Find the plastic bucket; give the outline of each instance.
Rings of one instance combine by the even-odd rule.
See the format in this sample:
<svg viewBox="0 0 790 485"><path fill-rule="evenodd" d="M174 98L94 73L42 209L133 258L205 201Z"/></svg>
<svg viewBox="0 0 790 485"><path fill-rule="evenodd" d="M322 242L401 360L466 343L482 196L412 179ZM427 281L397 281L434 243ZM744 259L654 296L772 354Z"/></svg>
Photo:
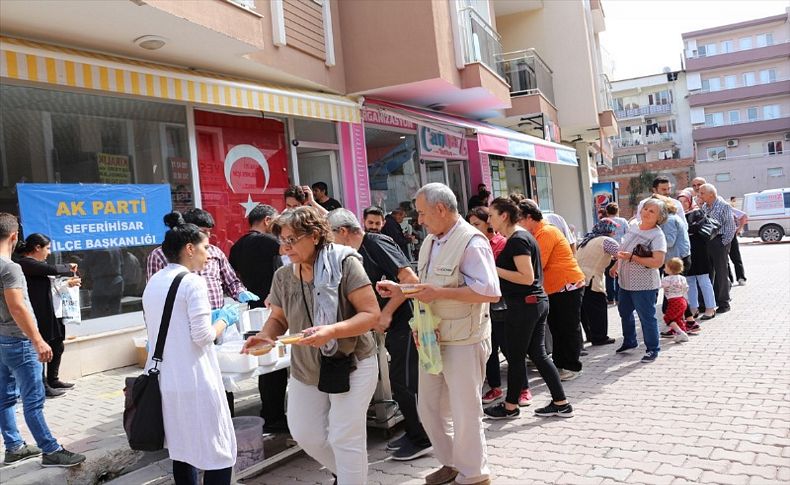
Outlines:
<svg viewBox="0 0 790 485"><path fill-rule="evenodd" d="M264 458L264 443L262 431L264 423L264 419L256 416L241 416L232 418L237 444L237 458L235 468L237 473L263 460Z"/></svg>

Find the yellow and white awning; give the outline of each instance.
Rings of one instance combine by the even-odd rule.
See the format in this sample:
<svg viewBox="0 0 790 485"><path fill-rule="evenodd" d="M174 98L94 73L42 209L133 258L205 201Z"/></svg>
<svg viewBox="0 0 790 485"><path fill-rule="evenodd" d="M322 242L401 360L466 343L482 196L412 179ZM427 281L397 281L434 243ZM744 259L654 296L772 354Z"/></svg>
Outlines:
<svg viewBox="0 0 790 485"><path fill-rule="evenodd" d="M179 68L13 38L0 36L0 78L27 81L120 94L144 96L166 100L188 102L345 122L360 122L360 107L354 100L341 96L283 87L227 77L222 75Z"/></svg>

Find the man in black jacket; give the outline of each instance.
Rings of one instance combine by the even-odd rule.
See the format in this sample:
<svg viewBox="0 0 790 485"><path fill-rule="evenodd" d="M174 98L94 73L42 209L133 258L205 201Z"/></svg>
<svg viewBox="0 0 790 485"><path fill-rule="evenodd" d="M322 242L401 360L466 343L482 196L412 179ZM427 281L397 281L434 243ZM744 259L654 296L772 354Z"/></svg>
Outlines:
<svg viewBox="0 0 790 485"><path fill-rule="evenodd" d="M260 300L248 302L250 308L262 307L270 292L274 272L282 265L278 240L271 234L271 224L278 213L271 205L260 204L250 212L247 219L251 229L231 247L229 261L243 283L248 289L260 297ZM282 369L274 372L260 375L258 384L261 400L261 416L265 421L264 432L284 432L288 430L285 412L285 398L288 375L287 369Z"/></svg>
<svg viewBox="0 0 790 485"><path fill-rule="evenodd" d="M401 208L396 208L391 213L386 216L384 225L381 230L381 233L386 235L393 239L395 243L399 246L404 255L409 256L409 251L408 244L413 241L404 234L401 224L405 218L405 211Z"/></svg>

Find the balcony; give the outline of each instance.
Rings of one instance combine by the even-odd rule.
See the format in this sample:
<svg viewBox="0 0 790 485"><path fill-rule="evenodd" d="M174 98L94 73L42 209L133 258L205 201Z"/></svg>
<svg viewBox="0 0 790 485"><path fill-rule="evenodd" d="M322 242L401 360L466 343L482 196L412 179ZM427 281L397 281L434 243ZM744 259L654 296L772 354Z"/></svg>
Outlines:
<svg viewBox="0 0 790 485"><path fill-rule="evenodd" d="M618 120L626 120L630 118L636 118L648 116L655 116L668 115L672 113L672 103L660 105L650 105L637 108L617 110L615 110L615 115Z"/></svg>
<svg viewBox="0 0 790 485"><path fill-rule="evenodd" d="M692 137L695 142L723 139L728 139L774 132L785 132L790 130L790 116L776 119L756 121L715 127L704 127L698 128L692 131Z"/></svg>
<svg viewBox="0 0 790 485"><path fill-rule="evenodd" d="M656 135L652 134L642 138L627 137L623 138L613 138L612 143L614 147L614 154L617 156L644 153L651 151L659 151L671 149L678 145L672 134L668 133L661 133Z"/></svg>
<svg viewBox="0 0 790 485"><path fill-rule="evenodd" d="M698 71L763 61L778 58L786 58L790 56L790 42L786 42L777 44L740 51L702 57L694 57L686 58L686 68L688 72Z"/></svg>
<svg viewBox="0 0 790 485"><path fill-rule="evenodd" d="M478 63L485 65L491 71L504 79L505 75L497 61L502 53L502 46L500 42L500 35L472 8L468 7L458 10L461 42L463 49L464 64L468 65Z"/></svg>
<svg viewBox="0 0 790 485"><path fill-rule="evenodd" d="M781 96L790 93L790 79L782 81L728 89L716 91L708 91L689 95L689 107L705 106L772 96Z"/></svg>
<svg viewBox="0 0 790 485"><path fill-rule="evenodd" d="M510 91L512 97L527 95L540 94L551 103L555 105L553 81L553 72L534 49L517 51L501 54L498 61L499 69L511 87Z"/></svg>

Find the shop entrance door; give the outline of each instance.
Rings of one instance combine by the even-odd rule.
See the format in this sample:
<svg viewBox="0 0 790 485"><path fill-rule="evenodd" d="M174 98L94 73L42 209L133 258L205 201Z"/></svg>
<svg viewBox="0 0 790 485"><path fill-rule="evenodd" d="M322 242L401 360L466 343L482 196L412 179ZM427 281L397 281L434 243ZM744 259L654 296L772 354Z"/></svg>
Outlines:
<svg viewBox="0 0 790 485"><path fill-rule="evenodd" d="M447 176L448 180L447 184L457 196L458 200L458 207L459 211L462 215L466 213L468 197L465 171L464 166L464 162L460 161L449 161L447 164Z"/></svg>
<svg viewBox="0 0 790 485"><path fill-rule="evenodd" d="M423 185L429 183L441 183L445 184L447 183L445 175L445 161L424 161L423 166L423 172L422 176L424 183Z"/></svg>
<svg viewBox="0 0 790 485"><path fill-rule="evenodd" d="M337 166L337 156L335 151L328 150L326 151L315 151L297 154L298 160L298 164L299 184L309 186L320 181L327 183L329 196L343 203L342 196L342 190L340 190L339 176Z"/></svg>

